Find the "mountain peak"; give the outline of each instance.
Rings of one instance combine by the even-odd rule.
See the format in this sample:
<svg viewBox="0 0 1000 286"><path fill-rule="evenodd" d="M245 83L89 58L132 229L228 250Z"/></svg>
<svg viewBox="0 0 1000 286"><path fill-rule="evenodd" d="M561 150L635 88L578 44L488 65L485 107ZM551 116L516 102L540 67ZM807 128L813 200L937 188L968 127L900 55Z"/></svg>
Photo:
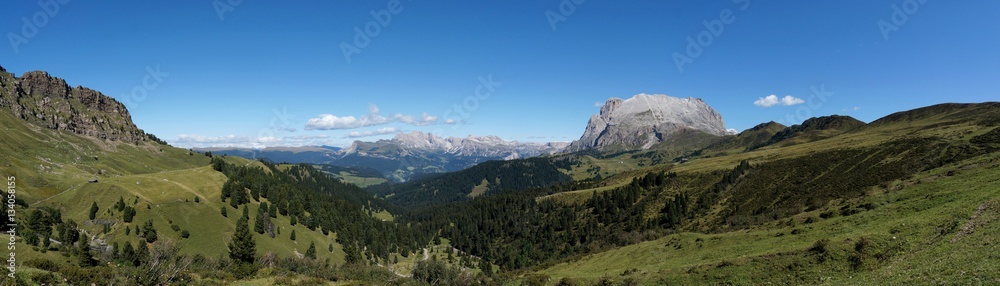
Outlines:
<svg viewBox="0 0 1000 286"><path fill-rule="evenodd" d="M568 151L576 151L594 148L602 149L611 147L626 148L640 148L645 149L664 141L665 138L683 130L697 130L719 136L728 134L721 116L701 99L692 97L680 98L659 94L640 93L626 100L614 97L607 100L598 114L592 116L582 137L570 145Z"/></svg>
<svg viewBox="0 0 1000 286"><path fill-rule="evenodd" d="M787 127L783 125L774 121L770 121L768 122L759 124L745 131L755 131L762 130L770 128L777 128L780 132L780 130L785 128Z"/></svg>

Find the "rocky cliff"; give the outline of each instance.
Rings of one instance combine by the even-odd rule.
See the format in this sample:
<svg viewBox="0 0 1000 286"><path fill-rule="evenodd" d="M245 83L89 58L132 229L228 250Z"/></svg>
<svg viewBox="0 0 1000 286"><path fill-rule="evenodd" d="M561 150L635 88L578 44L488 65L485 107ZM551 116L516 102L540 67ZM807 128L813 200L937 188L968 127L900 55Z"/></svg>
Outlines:
<svg viewBox="0 0 1000 286"><path fill-rule="evenodd" d="M719 136L727 134L724 123L720 115L701 99L689 98L679 98L661 95L638 94L626 100L611 98L601 108L600 113L592 116L589 121L582 137L567 148L569 152L591 149L607 149L611 148L628 149L647 149L663 141L670 136L684 130L696 130Z"/></svg>
<svg viewBox="0 0 1000 286"><path fill-rule="evenodd" d="M97 91L82 86L70 87L64 79L53 77L44 71L35 71L27 72L19 78L0 67L0 109L13 114L19 118L52 129L69 131L78 134L106 140L132 142L148 140L146 134L135 126L128 111L123 104Z"/></svg>

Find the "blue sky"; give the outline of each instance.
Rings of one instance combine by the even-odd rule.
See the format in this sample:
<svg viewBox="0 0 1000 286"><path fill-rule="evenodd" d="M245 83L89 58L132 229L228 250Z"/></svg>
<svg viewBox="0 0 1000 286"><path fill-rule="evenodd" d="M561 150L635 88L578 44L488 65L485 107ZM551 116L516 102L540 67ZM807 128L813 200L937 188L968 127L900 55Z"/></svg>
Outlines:
<svg viewBox="0 0 1000 286"><path fill-rule="evenodd" d="M0 8L0 25L7 41L0 48L0 65L18 75L30 70L45 70L75 85L88 86L125 102L138 126L181 147L217 145L262 146L287 145L348 145L351 141L390 138L394 132L419 130L447 136L492 135L518 141L569 141L580 137L597 104L611 97L627 98L643 92L702 98L720 112L729 128L744 130L764 121L800 122L811 116L846 114L868 122L893 112L946 102L980 102L1000 99L1000 2L983 0L963 1L912 0L902 1L580 1L288 1L40 1L6 1Z"/></svg>

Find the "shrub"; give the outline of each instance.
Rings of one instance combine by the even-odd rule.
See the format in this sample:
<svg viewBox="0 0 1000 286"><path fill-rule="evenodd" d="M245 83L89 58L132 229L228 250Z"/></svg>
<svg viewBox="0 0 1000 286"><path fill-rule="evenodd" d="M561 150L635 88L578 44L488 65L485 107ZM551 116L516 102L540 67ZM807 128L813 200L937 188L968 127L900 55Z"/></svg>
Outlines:
<svg viewBox="0 0 1000 286"><path fill-rule="evenodd" d="M75 266L65 266L60 269L59 273L72 285L96 285L105 284L114 278L113 271L109 268L104 266L83 268Z"/></svg>
<svg viewBox="0 0 1000 286"><path fill-rule="evenodd" d="M574 279L568 277L564 277L555 285L558 286L574 286L578 284L573 280Z"/></svg>
<svg viewBox="0 0 1000 286"><path fill-rule="evenodd" d="M546 275L539 275L535 274L537 275L531 275L525 278L524 283L523 285L530 286L542 286L546 285L549 279L550 278Z"/></svg>
<svg viewBox="0 0 1000 286"><path fill-rule="evenodd" d="M47 259L41 258L35 258L24 261L24 265L46 271L53 272L58 272L59 266L54 262Z"/></svg>
<svg viewBox="0 0 1000 286"><path fill-rule="evenodd" d="M810 252L822 254L827 252L828 251L829 239L822 239L818 240L808 249Z"/></svg>

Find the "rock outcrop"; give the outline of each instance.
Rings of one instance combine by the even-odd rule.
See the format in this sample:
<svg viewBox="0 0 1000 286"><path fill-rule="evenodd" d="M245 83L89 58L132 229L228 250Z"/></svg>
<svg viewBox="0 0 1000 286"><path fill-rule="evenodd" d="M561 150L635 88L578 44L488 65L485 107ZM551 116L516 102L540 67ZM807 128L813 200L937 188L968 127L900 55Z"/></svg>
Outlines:
<svg viewBox="0 0 1000 286"><path fill-rule="evenodd" d="M590 149L647 149L663 141L670 136L684 130L696 130L719 136L728 134L720 115L701 99L691 98L679 98L662 95L639 94L626 100L611 98L602 107L599 113L591 117L584 133L580 139L572 143L566 150L571 152Z"/></svg>
<svg viewBox="0 0 1000 286"><path fill-rule="evenodd" d="M106 140L132 142L148 140L147 135L134 124L128 111L122 103L97 91L81 86L71 88L63 79L54 77L43 71L28 72L19 78L0 67L0 108L24 120L52 129L69 131L78 134Z"/></svg>

